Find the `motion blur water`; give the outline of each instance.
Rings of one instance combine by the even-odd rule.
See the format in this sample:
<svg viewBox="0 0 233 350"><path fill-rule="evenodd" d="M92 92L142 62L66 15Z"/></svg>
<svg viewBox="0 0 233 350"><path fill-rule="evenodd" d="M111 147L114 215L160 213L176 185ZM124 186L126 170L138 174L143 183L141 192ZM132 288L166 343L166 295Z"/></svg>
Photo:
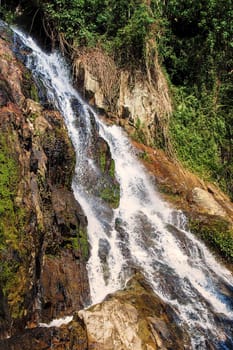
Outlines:
<svg viewBox="0 0 233 350"><path fill-rule="evenodd" d="M16 30L17 34L25 45L31 49L31 53L27 56L27 64L39 85L43 84L47 92L47 98L63 115L76 152L76 169L73 181L73 190L76 198L82 206L88 219L88 231L91 253L88 265L88 272L91 291L92 303L100 302L107 294L123 287L126 281L136 271L140 271L150 283L156 293L176 310L178 322L188 329L192 340L193 349L209 349L209 343L216 349L233 349L232 333L233 325L232 297L233 293L233 279L231 273L217 262L204 245L185 229L186 220L182 212L176 211L163 202L156 191L154 183L136 157L133 149L124 132L118 126L106 126L82 99L72 85L66 64L58 53L47 54L42 51L31 38ZM116 176L120 185L120 203L118 208L112 211L102 200L89 191L87 174L94 173L96 180L100 174L100 170L97 163L90 157L88 151L92 145L94 125L96 123L101 136L109 145L115 164ZM99 252L102 241L107 247L105 263L101 260Z"/></svg>

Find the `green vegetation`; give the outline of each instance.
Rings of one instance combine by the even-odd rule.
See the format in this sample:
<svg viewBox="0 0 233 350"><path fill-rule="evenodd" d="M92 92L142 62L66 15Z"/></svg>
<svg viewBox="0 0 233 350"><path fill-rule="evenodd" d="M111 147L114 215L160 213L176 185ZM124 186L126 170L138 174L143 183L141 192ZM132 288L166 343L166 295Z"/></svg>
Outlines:
<svg viewBox="0 0 233 350"><path fill-rule="evenodd" d="M0 219L0 251L5 248L6 240L11 243L13 246L16 239L16 234L15 229L13 224L11 225L12 221L14 222L15 217L14 200L16 186L18 179L18 169L17 164L15 160L10 153L9 150L6 136L3 134L1 134L0 139Z"/></svg>
<svg viewBox="0 0 233 350"><path fill-rule="evenodd" d="M11 135L6 136L2 131L0 138L0 257L1 261L0 272L0 283L3 288L3 292L7 296L13 317L17 318L22 310L21 303L23 299L25 276L23 267L21 264L25 254L25 246L23 242L24 234L25 215L24 210L15 206L14 199L16 195L17 184L19 180L19 166L11 150Z"/></svg>
<svg viewBox="0 0 233 350"><path fill-rule="evenodd" d="M188 93L187 89L183 88L179 88L175 90L176 100L176 108L171 121L171 132L174 146L179 158L191 169L195 172L199 174L204 178L211 179L220 179L223 165L221 160L219 147L226 130L226 126L224 122L213 109L209 108L212 102L211 97L206 95L204 99L199 99L194 95Z"/></svg>
<svg viewBox="0 0 233 350"><path fill-rule="evenodd" d="M100 45L114 56L119 65L128 67L142 65L143 68L145 61L145 57L146 39L150 32L155 22L155 16L157 19L157 13L152 11L147 1L139 0L69 0L39 0L35 1L23 0L20 3L23 10L22 18L25 19L23 25L28 24L28 29L32 30L38 18L42 18L46 27L46 31L51 37L68 46L93 46ZM15 14L14 10L18 5L18 1L7 1L2 0L2 6L1 17L6 18L6 14L12 9L11 13Z"/></svg>
<svg viewBox="0 0 233 350"><path fill-rule="evenodd" d="M233 10L231 1L215 0L197 2L190 0L186 2L174 0L168 3L164 10L166 21L165 25L166 35L161 38L159 46L163 60L172 83L176 87L173 91L175 109L171 124L171 136L179 158L192 170L205 177L217 182L233 199L233 179L232 175L233 165L232 140L233 130L232 96L233 92L232 76L233 60L233 25Z"/></svg>
<svg viewBox="0 0 233 350"><path fill-rule="evenodd" d="M132 64L142 60L144 56L146 37L149 32L150 26L155 22L149 6L143 1L127 1L123 0L119 1L109 0L88 0L84 1L76 0L56 0L54 1L41 1L41 6L49 23L53 22L53 27L60 33L64 34L65 39L77 45L88 46L93 46L99 43L110 52L113 53L119 64L125 65L129 59Z"/></svg>
<svg viewBox="0 0 233 350"><path fill-rule="evenodd" d="M113 178L115 177L115 163L113 159L110 160L110 166L108 166L108 162L107 155L103 153L100 153L100 158L99 156L100 164L100 168L102 172L103 173L107 171L108 175Z"/></svg>
<svg viewBox="0 0 233 350"><path fill-rule="evenodd" d="M144 132L145 125L144 124L140 119L141 118L137 118L137 119L134 126L135 128L134 132L133 132L132 136L134 140L140 143L146 144L146 136Z"/></svg>
<svg viewBox="0 0 233 350"><path fill-rule="evenodd" d="M150 156L147 151L144 151L139 153L139 158L140 158L149 163L151 163L151 159Z"/></svg>
<svg viewBox="0 0 233 350"><path fill-rule="evenodd" d="M220 218L211 219L213 218L210 218L201 222L198 218L190 221L190 229L206 242L209 247L216 253L222 257L226 258L230 263L233 263L233 231L228 222Z"/></svg>
<svg viewBox="0 0 233 350"><path fill-rule="evenodd" d="M75 250L80 250L82 254L82 257L87 261L89 257L89 245L86 231L80 228L79 228L77 232L77 236L70 239L72 248Z"/></svg>
<svg viewBox="0 0 233 350"><path fill-rule="evenodd" d="M26 97L31 99L37 102L39 102L39 99L38 90L33 80L33 79L32 75L30 71L24 67L23 69L24 73L23 76L22 85L21 87L23 92Z"/></svg>
<svg viewBox="0 0 233 350"><path fill-rule="evenodd" d="M100 197L105 201L110 204L112 208L116 208L119 206L120 194L119 184L108 184L107 186L101 189L100 193Z"/></svg>
<svg viewBox="0 0 233 350"><path fill-rule="evenodd" d="M7 23L11 24L15 21L16 17L15 13L12 10L12 6L14 6L14 2L8 1L8 3L5 1L1 1L0 4L0 18L3 18Z"/></svg>
<svg viewBox="0 0 233 350"><path fill-rule="evenodd" d="M107 162L107 158L105 153L101 153L99 158L100 160L100 168L103 174L106 170Z"/></svg>
<svg viewBox="0 0 233 350"><path fill-rule="evenodd" d="M101 199L102 199L109 204L112 208L116 208L119 206L120 194L120 189L119 184L116 179L115 176L115 163L113 159L111 158L111 154L108 145L106 149L105 150L106 145L104 142L100 148L98 154L98 160L101 172L102 172L102 178L100 182L99 180L99 185L98 192Z"/></svg>

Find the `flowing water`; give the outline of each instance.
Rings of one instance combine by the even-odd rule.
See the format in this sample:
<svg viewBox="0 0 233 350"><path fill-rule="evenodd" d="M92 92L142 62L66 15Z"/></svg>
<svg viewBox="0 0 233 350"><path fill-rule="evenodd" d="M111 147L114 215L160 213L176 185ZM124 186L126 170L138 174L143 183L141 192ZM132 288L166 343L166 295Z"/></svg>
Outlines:
<svg viewBox="0 0 233 350"><path fill-rule="evenodd" d="M136 271L140 271L150 283L156 293L173 307L177 314L177 322L188 329L191 337L193 349L209 349L210 345L215 349L233 349L232 335L233 331L233 278L229 271L219 264L203 244L185 229L186 220L182 212L174 210L167 205L160 197L152 180L135 156L134 151L126 135L119 127L105 125L72 86L71 78L65 62L57 52L49 54L44 53L31 38L16 30L17 35L25 46L31 49L31 53L27 57L27 64L39 85L43 85L47 92L47 100L57 108L63 115L76 152L76 168L73 183L73 190L76 198L83 208L88 220L88 233L91 250L90 258L87 265L91 292L92 303L100 302L107 294L123 287L127 279ZM112 210L90 190L89 175L97 182L101 173L97 163L90 155L93 139L93 134L96 129L104 140L108 143L115 166L116 177L120 185L120 203L117 209ZM105 261L101 258L100 249L104 249Z"/></svg>

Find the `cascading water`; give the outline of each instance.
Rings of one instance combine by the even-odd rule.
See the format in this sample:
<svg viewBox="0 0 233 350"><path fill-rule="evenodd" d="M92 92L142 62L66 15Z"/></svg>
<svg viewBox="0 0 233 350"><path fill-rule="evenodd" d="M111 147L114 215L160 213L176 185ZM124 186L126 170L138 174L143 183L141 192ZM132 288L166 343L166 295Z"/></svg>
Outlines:
<svg viewBox="0 0 233 350"><path fill-rule="evenodd" d="M221 266L208 251L204 245L200 242L189 232L185 230L185 216L180 212L172 209L162 201L155 189L153 182L143 167L137 160L131 145L123 131L118 126L106 126L82 99L72 85L65 62L58 53L46 54L37 46L33 40L16 30L17 35L24 44L32 50L27 59L27 65L31 70L36 80L42 82L47 92L47 99L58 108L63 115L76 152L76 170L73 182L73 190L76 198L82 206L88 218L88 232L91 249L91 255L88 264L88 272L91 291L92 303L96 303L102 300L107 294L123 287L127 279L136 271L140 271L150 283L156 293L176 310L178 322L188 328L192 341L193 349L209 349L206 341L215 349L233 349L232 331L233 327L233 313L232 309L233 281L231 273ZM97 181L100 171L94 159L90 157L89 152L92 143L93 123L97 125L100 135L108 144L115 163L116 176L120 185L120 203L118 208L112 211L101 199L95 196L88 186L88 174L92 174ZM101 259L99 252L101 244L105 246L105 265Z"/></svg>

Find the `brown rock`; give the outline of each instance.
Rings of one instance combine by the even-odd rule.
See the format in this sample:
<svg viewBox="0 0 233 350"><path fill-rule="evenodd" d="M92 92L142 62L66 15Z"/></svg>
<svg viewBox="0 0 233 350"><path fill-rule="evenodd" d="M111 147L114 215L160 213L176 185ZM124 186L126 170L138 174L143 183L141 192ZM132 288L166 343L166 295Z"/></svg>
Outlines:
<svg viewBox="0 0 233 350"><path fill-rule="evenodd" d="M195 187L192 191L192 200L205 212L211 215L223 216L224 217L226 216L226 212L224 210L218 203L210 192L207 191L197 187Z"/></svg>
<svg viewBox="0 0 233 350"><path fill-rule="evenodd" d="M125 290L117 292L109 296L101 303L79 312L79 316L83 319L87 328L87 332L89 349L114 350L135 350L180 349L191 349L190 340L185 331L176 326L174 319L174 311L168 306L157 296L153 293L151 289L140 275L137 275L128 282Z"/></svg>
<svg viewBox="0 0 233 350"><path fill-rule="evenodd" d="M85 328L82 321L76 316L73 321L68 324L69 325L64 325L58 328L53 327L49 328L44 327L24 330L22 333L9 339L4 340L0 341L0 349L9 350L47 350L51 349L60 350L88 350L87 344L86 333Z"/></svg>
<svg viewBox="0 0 233 350"><path fill-rule="evenodd" d="M88 281L85 277L86 272L84 264L78 260L80 259L74 259L72 252L67 249L63 249L59 256L46 256L43 258L43 262L41 274L41 287L42 293L41 320L44 322L49 322L50 320L72 314L77 310L81 310L88 301L89 291Z"/></svg>

